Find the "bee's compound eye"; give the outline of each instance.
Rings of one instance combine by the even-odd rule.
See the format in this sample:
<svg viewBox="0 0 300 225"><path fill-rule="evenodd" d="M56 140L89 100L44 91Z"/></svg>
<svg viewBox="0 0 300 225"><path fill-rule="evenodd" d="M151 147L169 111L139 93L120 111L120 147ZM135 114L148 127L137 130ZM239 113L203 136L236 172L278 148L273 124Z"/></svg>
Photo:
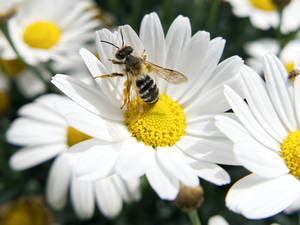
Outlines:
<svg viewBox="0 0 300 225"><path fill-rule="evenodd" d="M118 51L115 55L116 58L119 59L124 59L125 57L125 52L123 51L119 52Z"/></svg>

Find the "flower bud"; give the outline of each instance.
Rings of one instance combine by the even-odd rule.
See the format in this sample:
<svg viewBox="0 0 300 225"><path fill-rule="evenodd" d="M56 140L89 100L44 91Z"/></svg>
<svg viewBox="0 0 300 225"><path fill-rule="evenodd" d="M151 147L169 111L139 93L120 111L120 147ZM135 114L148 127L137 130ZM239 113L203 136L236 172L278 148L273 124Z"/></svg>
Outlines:
<svg viewBox="0 0 300 225"><path fill-rule="evenodd" d="M201 186L200 185L196 187L188 187L181 183L180 184L180 190L178 195L175 201L174 200L175 205L185 212L188 213L193 210L198 208L201 204L203 199L203 190Z"/></svg>
<svg viewBox="0 0 300 225"><path fill-rule="evenodd" d="M273 0L273 1L279 8L283 8L289 4L291 0Z"/></svg>

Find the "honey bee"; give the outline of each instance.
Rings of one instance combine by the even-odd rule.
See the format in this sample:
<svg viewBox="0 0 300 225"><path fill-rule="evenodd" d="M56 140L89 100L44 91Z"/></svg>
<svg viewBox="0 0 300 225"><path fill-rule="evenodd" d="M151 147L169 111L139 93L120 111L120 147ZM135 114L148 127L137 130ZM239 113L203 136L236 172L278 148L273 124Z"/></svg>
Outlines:
<svg viewBox="0 0 300 225"><path fill-rule="evenodd" d="M295 70L290 71L288 77L290 79L294 78L300 74L300 71L297 69L293 69Z"/></svg>
<svg viewBox="0 0 300 225"><path fill-rule="evenodd" d="M104 78L123 77L126 73L127 79L126 83L127 88L125 88L124 93L124 103L121 109L127 104L130 121L133 123L137 121L140 115L143 111L143 102L149 104L153 104L157 102L159 98L159 90L153 78L148 74L152 71L157 75L168 82L172 84L177 84L186 83L188 80L186 76L177 71L170 69L164 68L154 64L147 61L147 56L144 51L140 57L134 53L134 49L130 46L124 45L124 41L122 31L120 28L120 32L122 40L122 47L120 48L112 43L107 41L101 40L101 42L109 44L117 48L115 55L116 60L112 59L109 59L112 63L121 66L124 72L125 73L113 73L94 77L94 79L99 78Z"/></svg>

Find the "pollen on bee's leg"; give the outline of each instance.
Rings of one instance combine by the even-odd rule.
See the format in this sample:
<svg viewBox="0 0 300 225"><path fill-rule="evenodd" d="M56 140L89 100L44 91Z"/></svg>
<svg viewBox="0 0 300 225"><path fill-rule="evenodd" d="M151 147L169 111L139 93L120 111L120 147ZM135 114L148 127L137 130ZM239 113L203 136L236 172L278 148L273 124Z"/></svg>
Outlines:
<svg viewBox="0 0 300 225"><path fill-rule="evenodd" d="M121 108L122 110L125 105L126 105L128 98L129 95L128 94L127 88L128 84L128 80L127 79L124 83L125 88L123 89L124 101L122 107Z"/></svg>

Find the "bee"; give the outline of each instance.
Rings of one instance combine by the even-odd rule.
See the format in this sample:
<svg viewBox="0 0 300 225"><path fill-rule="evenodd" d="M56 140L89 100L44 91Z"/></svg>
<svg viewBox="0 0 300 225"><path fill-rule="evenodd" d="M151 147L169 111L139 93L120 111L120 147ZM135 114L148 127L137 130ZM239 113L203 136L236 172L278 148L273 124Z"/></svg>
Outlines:
<svg viewBox="0 0 300 225"><path fill-rule="evenodd" d="M297 69L293 69L295 70L290 71L288 77L290 79L294 78L300 74L300 71Z"/></svg>
<svg viewBox="0 0 300 225"><path fill-rule="evenodd" d="M99 78L105 78L122 77L127 76L127 80L124 85L127 86L124 90L124 103L121 109L127 104L128 111L130 120L133 123L137 121L140 115L143 111L143 102L150 104L154 104L158 101L159 97L159 90L153 78L148 74L153 71L157 75L168 82L172 84L177 84L186 83L188 80L186 76L177 71L170 69L164 68L154 64L147 61L147 56L144 49L142 56L135 55L133 47L124 44L122 29L120 29L120 32L122 40L122 46L121 48L117 46L110 42L103 40L101 42L109 44L117 48L115 55L116 60L112 59L109 59L112 63L118 65L123 69L124 73L116 73L116 72L109 74L94 77L94 79Z"/></svg>

